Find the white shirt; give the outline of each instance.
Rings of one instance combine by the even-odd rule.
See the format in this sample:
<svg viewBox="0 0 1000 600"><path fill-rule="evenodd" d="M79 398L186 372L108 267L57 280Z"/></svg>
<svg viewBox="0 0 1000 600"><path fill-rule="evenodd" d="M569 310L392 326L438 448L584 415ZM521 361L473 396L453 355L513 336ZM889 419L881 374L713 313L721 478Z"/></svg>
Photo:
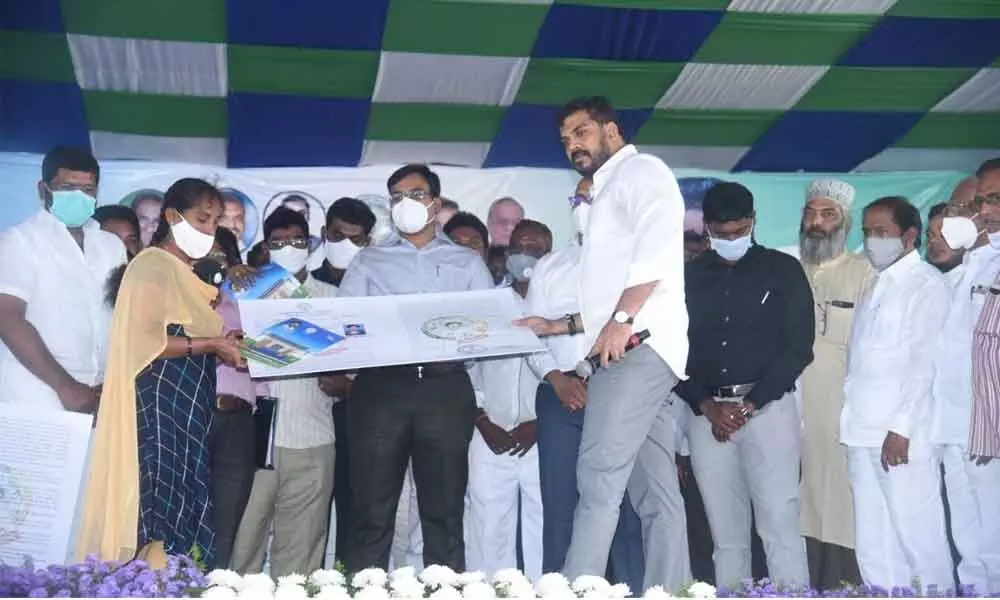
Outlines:
<svg viewBox="0 0 1000 600"><path fill-rule="evenodd" d="M648 343L679 378L686 379L688 317L685 302L683 236L684 201L673 173L661 160L651 155L638 153L633 145L627 145L614 154L593 176L592 205L582 247L580 297L586 347L592 347L602 329L615 312L622 292L627 288L655 281L659 282L634 318L633 331L650 330Z"/></svg>
<svg viewBox="0 0 1000 600"><path fill-rule="evenodd" d="M76 380L87 385L95 385L103 381L112 309L104 301L105 284L111 272L126 261L125 247L117 236L93 227L83 227L83 251L64 225L44 209L29 219L0 233L0 293L16 297L26 302L26 318L35 328L54 359ZM28 371L4 344L0 343L0 402L17 402L37 407L62 409L56 392Z"/></svg>
<svg viewBox="0 0 1000 600"><path fill-rule="evenodd" d="M848 349L845 400L841 415L841 442L849 446L880 447L889 431L918 442L927 442L932 398L933 364L937 341L948 310L948 288L944 278L935 268L922 261L917 251L912 251L870 281L855 313Z"/></svg>
<svg viewBox="0 0 1000 600"><path fill-rule="evenodd" d="M995 249L987 244L966 253L962 264L945 275L951 284L949 310L936 345L933 390L934 402L932 412L930 439L932 443L965 445L968 440L971 415L972 387L972 333L987 296L982 293L971 293L974 287L980 285L992 287L1000 269L1000 249Z"/></svg>
<svg viewBox="0 0 1000 600"><path fill-rule="evenodd" d="M278 447L294 449L306 449L335 443L335 435L332 410L334 400L321 390L316 375L268 380L270 395L278 399L274 443ZM311 298L337 297L337 287L316 279L310 273L303 285Z"/></svg>
<svg viewBox="0 0 1000 600"><path fill-rule="evenodd" d="M580 312L580 301L579 296L581 247L574 243L546 255L535 266L525 299L526 314L552 319L560 319ZM590 349L583 334L548 336L541 338L548 351L529 355L525 360L536 377L540 379L553 370L572 371L578 362L584 358Z"/></svg>
<svg viewBox="0 0 1000 600"><path fill-rule="evenodd" d="M490 421L508 431L518 425L535 419L535 400L539 379L529 368L524 356L485 359L475 362L472 371L472 379L478 406L485 411ZM522 299L512 289L511 293L523 304Z"/></svg>

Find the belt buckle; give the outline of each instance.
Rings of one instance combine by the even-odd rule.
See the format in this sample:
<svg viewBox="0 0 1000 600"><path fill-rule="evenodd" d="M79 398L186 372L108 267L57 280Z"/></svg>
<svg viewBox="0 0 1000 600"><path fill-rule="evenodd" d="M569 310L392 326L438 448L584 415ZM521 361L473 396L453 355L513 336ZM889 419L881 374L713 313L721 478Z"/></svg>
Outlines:
<svg viewBox="0 0 1000 600"><path fill-rule="evenodd" d="M418 381L423 379L424 366L422 365L418 365L416 367L417 377Z"/></svg>
<svg viewBox="0 0 1000 600"><path fill-rule="evenodd" d="M223 398L221 395L217 395L215 399L215 408L218 410L223 411L226 409L223 405Z"/></svg>

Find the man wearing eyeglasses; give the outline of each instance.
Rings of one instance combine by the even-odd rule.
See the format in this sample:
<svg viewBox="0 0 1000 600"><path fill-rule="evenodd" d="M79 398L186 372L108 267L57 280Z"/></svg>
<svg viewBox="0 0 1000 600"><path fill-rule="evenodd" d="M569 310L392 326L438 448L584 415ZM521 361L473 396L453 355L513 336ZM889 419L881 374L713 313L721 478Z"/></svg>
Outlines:
<svg viewBox="0 0 1000 600"><path fill-rule="evenodd" d="M971 491L969 504L958 509L970 514L960 514L961 529L977 547L981 582L977 582L977 592L992 595L1000 594L1000 513L994 507L1000 492L1000 433L1000 344L1000 296L996 293L1000 285L999 268L994 268L999 259L990 260L992 280L974 287L972 302L982 307L977 318L972 320L971 393L972 408L966 450L960 453L962 472ZM984 162L976 172L977 182L975 202L979 211L978 220L987 233L988 242L980 251L988 249L995 254L1000 252L1000 157ZM955 529L956 507L953 507L953 533ZM959 572L960 580L965 559L963 555ZM951 483L946 474L946 486ZM958 418L966 413L958 412Z"/></svg>
<svg viewBox="0 0 1000 600"><path fill-rule="evenodd" d="M274 469L258 469L233 549L232 567L240 573L260 572L269 533L273 528L273 536L270 546L270 574L275 577L296 573L310 573L322 566L329 522L335 470L335 432L333 418L333 400L321 387L315 374L268 381L271 395L277 402L274 442ZM280 206L264 221L264 241L270 261L289 272L301 283L309 297L333 297L337 295L337 287L314 277L307 269L309 238L308 223L303 213Z"/></svg>
<svg viewBox="0 0 1000 600"><path fill-rule="evenodd" d="M464 362L441 362L369 368L358 372L347 404L349 469L353 499L353 528L346 558L349 573L370 567L388 568L394 521L404 476L411 459L420 515L425 565L446 565L457 571L466 570L463 522L469 462L468 452L474 424L477 399ZM493 289L492 279L480 254L452 242L441 233L435 217L441 209L441 181L426 165L410 164L395 171L387 180L392 220L402 239L391 245L365 247L352 261L341 283L340 295L355 297Z"/></svg>

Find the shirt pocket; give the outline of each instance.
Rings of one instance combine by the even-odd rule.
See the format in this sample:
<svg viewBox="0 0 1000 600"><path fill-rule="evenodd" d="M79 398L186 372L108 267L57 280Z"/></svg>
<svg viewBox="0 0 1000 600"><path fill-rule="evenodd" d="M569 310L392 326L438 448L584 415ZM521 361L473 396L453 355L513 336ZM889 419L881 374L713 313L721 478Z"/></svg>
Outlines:
<svg viewBox="0 0 1000 600"><path fill-rule="evenodd" d="M824 313L822 321L820 321L822 329L821 334L825 340L838 345L846 346L850 337L855 308L835 305L832 301L827 301L821 306L820 310Z"/></svg>

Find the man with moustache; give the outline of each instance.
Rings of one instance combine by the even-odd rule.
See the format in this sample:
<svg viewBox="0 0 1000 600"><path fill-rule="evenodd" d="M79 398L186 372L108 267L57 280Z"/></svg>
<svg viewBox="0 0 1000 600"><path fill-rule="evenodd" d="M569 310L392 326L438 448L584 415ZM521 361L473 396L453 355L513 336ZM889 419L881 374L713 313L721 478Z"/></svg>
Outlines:
<svg viewBox="0 0 1000 600"><path fill-rule="evenodd" d="M823 590L839 587L843 581L859 584L861 579L854 553L854 522L845 448L838 442L848 341L855 309L863 292L870 265L866 257L847 251L846 241L851 225L850 207L855 197L855 189L846 182L833 179L822 179L811 182L807 187L800 228L799 255L812 290L816 312L816 330L813 348L814 360L804 371L800 382L803 418L801 487L800 492L802 532L805 538L812 587Z"/></svg>
<svg viewBox="0 0 1000 600"><path fill-rule="evenodd" d="M676 439L671 390L684 376L688 350L684 276L683 229L684 201L674 174L662 161L627 144L616 114L605 97L586 97L570 101L558 114L559 135L567 156L580 174L593 177L592 198L581 251L580 312L560 319L529 318L525 320L539 336L582 333L587 354L598 358L602 366L589 378L587 407L577 465L579 500L575 512L572 536L563 571L569 577L604 574L626 488L642 521L646 552L645 589L657 584L675 590L691 578L685 516L674 461ZM627 353L625 349L634 335L646 330L650 338Z"/></svg>

